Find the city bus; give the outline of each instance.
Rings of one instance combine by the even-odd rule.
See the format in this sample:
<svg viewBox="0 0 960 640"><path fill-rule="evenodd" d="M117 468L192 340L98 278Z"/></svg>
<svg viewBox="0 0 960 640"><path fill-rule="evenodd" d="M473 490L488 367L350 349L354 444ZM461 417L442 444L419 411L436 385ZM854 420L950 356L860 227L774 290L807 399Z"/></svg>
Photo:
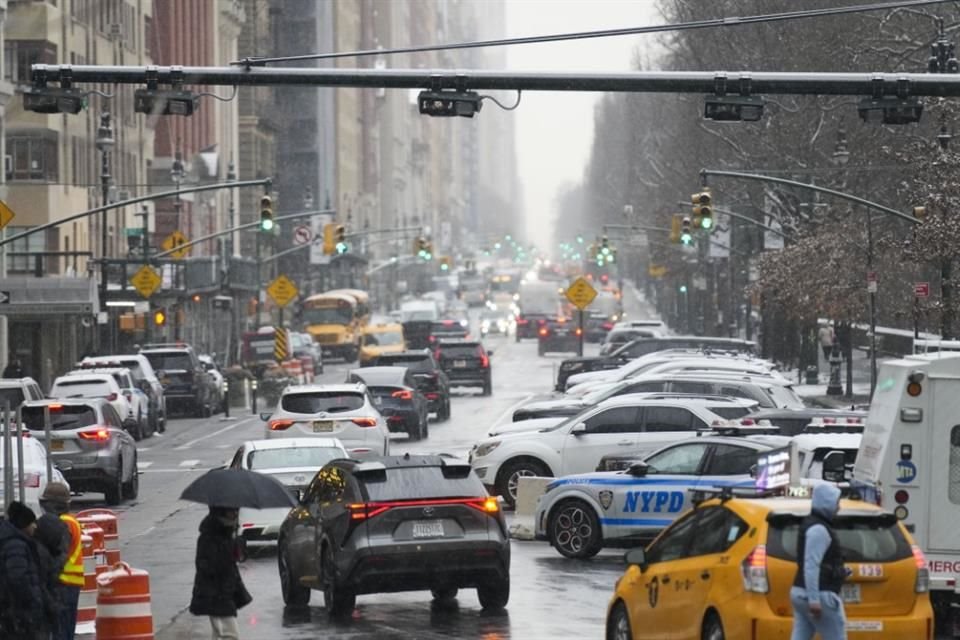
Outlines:
<svg viewBox="0 0 960 640"><path fill-rule="evenodd" d="M360 346L360 336L370 317L369 296L365 291L350 289L338 289L311 296L304 300L302 306L302 317L306 330L320 346L324 357L340 357L349 363L357 359Z"/></svg>

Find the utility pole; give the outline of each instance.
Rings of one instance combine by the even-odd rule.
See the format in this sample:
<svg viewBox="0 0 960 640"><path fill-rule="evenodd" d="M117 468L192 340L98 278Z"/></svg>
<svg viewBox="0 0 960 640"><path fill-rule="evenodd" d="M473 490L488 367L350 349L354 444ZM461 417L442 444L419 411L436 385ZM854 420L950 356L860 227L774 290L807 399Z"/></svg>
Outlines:
<svg viewBox="0 0 960 640"><path fill-rule="evenodd" d="M109 154L115 143L111 122L110 112L103 112L100 116L100 124L97 130L95 142L96 147L101 153L101 203L104 207L109 204L109 191L111 179ZM110 312L107 303L107 259L109 254L108 245L108 215L106 209L100 215L100 241L101 275L99 291L100 301L99 309L100 313L105 315ZM98 327L97 333L100 337L100 351L107 349L112 349L112 327L108 314L107 323L102 327Z"/></svg>
<svg viewBox="0 0 960 640"><path fill-rule="evenodd" d="M136 215L142 217L142 223L141 227L142 231L141 244L142 258L143 266L149 266L149 228L148 219L150 211L148 205L144 202L140 211ZM144 343L151 343L152 303L148 297L147 302L148 307L144 322Z"/></svg>
<svg viewBox="0 0 960 640"><path fill-rule="evenodd" d="M178 148L175 152L174 160L171 169L171 175L176 187L174 202L175 216L175 231L181 232L182 218L182 203L180 191L181 185L184 175L184 169L181 152ZM174 331L174 338L177 342L182 339L181 311L183 304L182 295L178 294L177 301L174 307L173 319ZM182 277L183 275L181 265L175 265L174 278L175 287L181 292L183 287Z"/></svg>

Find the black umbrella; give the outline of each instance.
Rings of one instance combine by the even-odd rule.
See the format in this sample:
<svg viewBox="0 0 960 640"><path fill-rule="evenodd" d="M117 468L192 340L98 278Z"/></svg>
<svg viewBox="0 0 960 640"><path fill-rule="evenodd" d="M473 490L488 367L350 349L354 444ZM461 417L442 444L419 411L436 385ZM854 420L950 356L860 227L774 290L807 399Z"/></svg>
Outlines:
<svg viewBox="0 0 960 640"><path fill-rule="evenodd" d="M290 490L273 477L247 470L227 468L211 470L188 485L181 494L180 499L218 507L263 509L296 506L296 501Z"/></svg>

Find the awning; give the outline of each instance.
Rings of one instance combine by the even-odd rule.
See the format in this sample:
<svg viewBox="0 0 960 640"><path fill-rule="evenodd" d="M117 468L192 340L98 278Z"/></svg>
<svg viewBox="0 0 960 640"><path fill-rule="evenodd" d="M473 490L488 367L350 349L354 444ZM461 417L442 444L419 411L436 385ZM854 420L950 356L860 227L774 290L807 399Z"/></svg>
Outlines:
<svg viewBox="0 0 960 640"><path fill-rule="evenodd" d="M80 277L36 277L16 276L0 279L0 316L15 317L19 319L30 318L48 318L52 316L75 315L92 315L99 310L97 283L94 278Z"/></svg>

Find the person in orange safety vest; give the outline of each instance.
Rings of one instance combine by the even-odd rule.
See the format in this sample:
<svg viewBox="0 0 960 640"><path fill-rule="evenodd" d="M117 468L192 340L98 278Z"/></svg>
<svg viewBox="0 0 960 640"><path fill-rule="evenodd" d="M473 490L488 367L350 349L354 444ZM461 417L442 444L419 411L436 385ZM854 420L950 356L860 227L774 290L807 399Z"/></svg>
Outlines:
<svg viewBox="0 0 960 640"><path fill-rule="evenodd" d="M59 572L57 590L57 596L59 608L59 618L56 631L53 636L54 640L74 640L80 592L84 584L84 577L81 536L82 532L80 523L69 511L71 497L69 488L62 483L53 482L47 485L40 499L40 504L45 512L45 516L55 516L65 525L60 550L60 555L55 562Z"/></svg>

